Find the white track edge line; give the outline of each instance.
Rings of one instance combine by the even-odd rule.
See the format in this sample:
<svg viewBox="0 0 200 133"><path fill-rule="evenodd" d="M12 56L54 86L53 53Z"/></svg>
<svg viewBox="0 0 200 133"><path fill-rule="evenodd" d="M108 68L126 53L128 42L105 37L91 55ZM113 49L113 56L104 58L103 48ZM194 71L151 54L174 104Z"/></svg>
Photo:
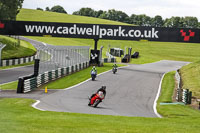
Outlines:
<svg viewBox="0 0 200 133"><path fill-rule="evenodd" d="M157 117L162 118L162 116L158 113L156 108L157 106L157 101L160 95L162 83L164 77L166 73L164 73L160 81L160 82L157 94L155 99L154 102L153 108L154 112L157 116Z"/></svg>
<svg viewBox="0 0 200 133"><path fill-rule="evenodd" d="M90 80L92 79L90 78L76 85L63 89L61 90L68 90L78 86L85 83ZM40 100L36 100L36 101L32 106L32 107L41 111L45 111L46 110L36 107L40 102ZM112 69L105 72L98 74L100 75L104 74L112 70ZM118 67L120 68L129 67L129 64L128 66Z"/></svg>
<svg viewBox="0 0 200 133"><path fill-rule="evenodd" d="M36 101L33 105L32 103L32 107L36 109L41 111L45 111L46 110L36 107L40 102L40 100L36 100Z"/></svg>

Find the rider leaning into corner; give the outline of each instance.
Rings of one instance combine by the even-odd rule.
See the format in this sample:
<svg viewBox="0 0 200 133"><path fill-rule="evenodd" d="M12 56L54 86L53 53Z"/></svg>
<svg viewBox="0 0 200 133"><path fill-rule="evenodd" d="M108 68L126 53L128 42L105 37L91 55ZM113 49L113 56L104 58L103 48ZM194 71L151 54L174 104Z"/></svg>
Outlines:
<svg viewBox="0 0 200 133"><path fill-rule="evenodd" d="M102 94L102 92L105 98L106 94L106 86L102 86L101 88L97 90L97 92L90 97L91 101L88 105L89 106L93 105L94 102L96 98L96 94Z"/></svg>

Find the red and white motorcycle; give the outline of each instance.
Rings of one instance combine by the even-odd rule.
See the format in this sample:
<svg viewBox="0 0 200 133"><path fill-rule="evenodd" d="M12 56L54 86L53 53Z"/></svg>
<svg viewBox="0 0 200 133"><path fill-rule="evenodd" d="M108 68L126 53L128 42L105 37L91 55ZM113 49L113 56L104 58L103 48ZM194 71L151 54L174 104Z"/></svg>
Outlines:
<svg viewBox="0 0 200 133"><path fill-rule="evenodd" d="M93 94L94 95L90 98L89 99L89 104L88 105L90 106L97 107L100 102L102 102L102 101L105 97L102 91L97 92L99 93Z"/></svg>

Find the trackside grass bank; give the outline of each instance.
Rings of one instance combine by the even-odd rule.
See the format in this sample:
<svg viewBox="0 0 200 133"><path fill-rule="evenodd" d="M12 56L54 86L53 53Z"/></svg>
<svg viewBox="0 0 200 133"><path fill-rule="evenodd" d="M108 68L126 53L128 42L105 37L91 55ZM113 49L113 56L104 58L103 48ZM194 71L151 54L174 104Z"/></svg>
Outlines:
<svg viewBox="0 0 200 133"><path fill-rule="evenodd" d="M197 98L200 99L200 61L198 61L193 63L192 63L185 66L180 69L181 79L182 77L183 88L187 89L191 89L189 90L192 91L192 95Z"/></svg>
<svg viewBox="0 0 200 133"><path fill-rule="evenodd" d="M17 40L13 38L5 36L0 35L0 42L3 42L1 43L6 44L6 47L3 49L2 54L2 59L6 59L17 58L25 57L34 55L36 52L36 50L29 42L23 41L20 40L20 45L19 45Z"/></svg>
<svg viewBox="0 0 200 133"><path fill-rule="evenodd" d="M138 51L140 55L138 59L133 59L132 58L131 63L135 64L139 64L150 63L162 60L169 60L186 61L191 62L198 61L200 56L200 44L190 43L185 43L165 42L160 42L140 41L134 41L114 40L99 40L98 43L98 48L99 50L101 46L104 46L103 51L103 57L106 57L106 51L108 50L109 46L111 47L115 47L124 49L130 47L132 47L132 51ZM90 39L73 39L67 38L47 37L29 37L29 38L43 42L54 45L78 46L91 46L92 50L94 47L94 40ZM128 51L127 49L126 52Z"/></svg>
<svg viewBox="0 0 200 133"><path fill-rule="evenodd" d="M125 133L129 132L144 133L178 133L176 132L187 133L189 132L194 133L199 133L200 127L200 112L192 109L186 106L180 105L158 105L157 107L160 114L164 116L164 118L153 118L131 117L115 116L95 115L72 113L53 112L47 111L40 111L33 108L30 105L36 101L29 99L6 99L0 98L0 132L5 133L36 133L60 133L64 132L77 133L91 133L95 132L100 133ZM167 85L173 82L174 72L165 75L164 81L166 84L162 86L162 90L161 95L158 102L162 102L171 97L170 95L164 96L168 90L173 90L173 87Z"/></svg>

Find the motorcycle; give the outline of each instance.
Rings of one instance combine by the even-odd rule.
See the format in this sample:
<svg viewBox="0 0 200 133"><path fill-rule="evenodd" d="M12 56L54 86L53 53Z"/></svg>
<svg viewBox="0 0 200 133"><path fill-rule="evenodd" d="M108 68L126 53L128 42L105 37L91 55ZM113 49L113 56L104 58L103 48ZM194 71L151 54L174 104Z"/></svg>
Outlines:
<svg viewBox="0 0 200 133"><path fill-rule="evenodd" d="M117 71L117 68L115 67L112 69L114 75Z"/></svg>
<svg viewBox="0 0 200 133"><path fill-rule="evenodd" d="M91 74L92 81L94 81L96 77L96 72L94 71L92 71Z"/></svg>
<svg viewBox="0 0 200 133"><path fill-rule="evenodd" d="M104 98L104 96L103 92L99 91L98 93L94 94L95 95L91 98L89 98L89 104L88 105L93 107L97 107L99 103L101 103ZM93 99L93 102L94 100L93 104L91 104Z"/></svg>

